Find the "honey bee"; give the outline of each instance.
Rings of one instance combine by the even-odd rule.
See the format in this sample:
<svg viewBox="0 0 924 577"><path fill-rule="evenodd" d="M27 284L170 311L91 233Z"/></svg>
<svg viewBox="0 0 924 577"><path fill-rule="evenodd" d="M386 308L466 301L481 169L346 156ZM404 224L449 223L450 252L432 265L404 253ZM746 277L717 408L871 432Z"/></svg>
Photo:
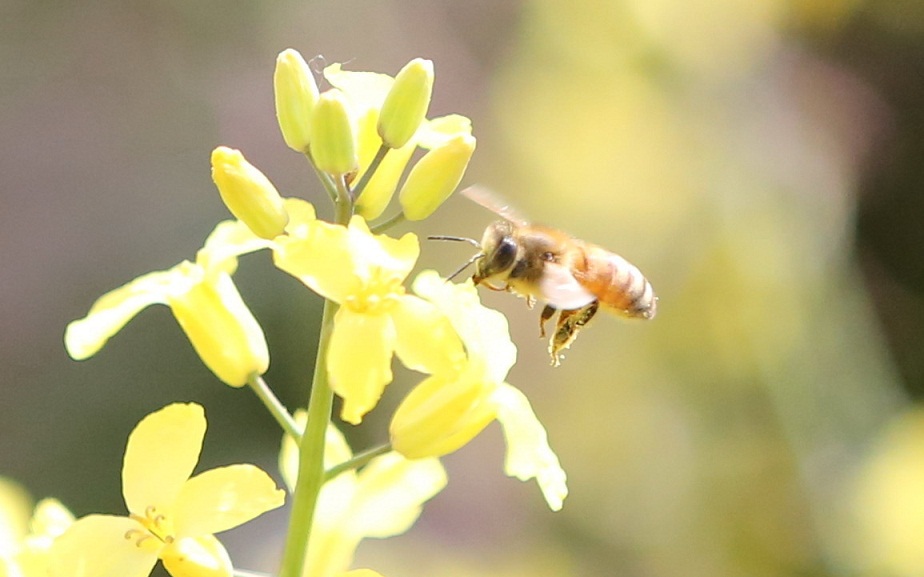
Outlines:
<svg viewBox="0 0 924 577"><path fill-rule="evenodd" d="M526 299L528 307L532 308L538 299L545 303L539 321L541 338L546 337L545 324L558 312L554 334L550 336L549 351L553 367L560 365L561 351L569 347L579 332L600 309L628 318L652 319L656 313L658 300L650 283L639 269L620 256L599 246L573 237L555 228L530 223L498 196L482 187L469 187L460 193L503 218L487 227L480 242L468 238L432 235L430 239L464 241L477 247L480 251L448 278L454 278L474 262L473 283L493 290L512 292Z"/></svg>

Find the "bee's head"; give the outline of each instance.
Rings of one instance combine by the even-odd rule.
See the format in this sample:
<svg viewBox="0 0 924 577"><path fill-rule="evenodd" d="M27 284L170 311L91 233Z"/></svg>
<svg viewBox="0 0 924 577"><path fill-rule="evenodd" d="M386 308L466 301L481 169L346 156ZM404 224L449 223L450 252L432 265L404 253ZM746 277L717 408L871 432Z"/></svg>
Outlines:
<svg viewBox="0 0 924 577"><path fill-rule="evenodd" d="M514 226L510 221L502 220L493 223L487 227L481 241L482 257L475 262L475 273L472 279L476 285L488 279L498 276L509 274L515 263L518 250L518 245L514 235Z"/></svg>

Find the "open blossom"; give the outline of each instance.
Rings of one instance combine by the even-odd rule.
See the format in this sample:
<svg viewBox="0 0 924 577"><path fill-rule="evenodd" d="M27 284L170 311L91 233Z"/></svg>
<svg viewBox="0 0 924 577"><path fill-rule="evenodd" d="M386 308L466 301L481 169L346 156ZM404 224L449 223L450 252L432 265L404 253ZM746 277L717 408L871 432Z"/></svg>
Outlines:
<svg viewBox="0 0 924 577"><path fill-rule="evenodd" d="M32 503L26 492L13 482L0 478L0 577L47 577L53 542L73 523L74 517L58 500L51 498L42 499L32 509Z"/></svg>
<svg viewBox="0 0 924 577"><path fill-rule="evenodd" d="M393 355L397 355L407 368L431 374L451 373L460 368L465 358L461 342L446 317L437 307L421 298L407 293L402 283L415 265L419 250L416 236L409 233L398 239L372 234L362 217L354 216L348 227L318 221L296 233L277 238L274 250L276 266L299 279L314 291L340 305L336 314L326 361L332 390L343 398L342 419L355 425L375 406L392 377L391 364Z"/></svg>
<svg viewBox="0 0 924 577"><path fill-rule="evenodd" d="M235 527L284 504L284 493L265 472L253 465L241 464L212 469L190 477L199 457L206 427L204 412L200 405L175 403L145 417L131 433L125 452L122 472L123 494L130 514L126 516L90 515L77 520L55 543L50 576L55 577L143 577L149 574L159 558L172 577L231 577L232 567L227 552L213 534Z"/></svg>
<svg viewBox="0 0 924 577"><path fill-rule="evenodd" d="M169 306L197 353L209 369L221 380L231 386L243 386L253 374L263 374L269 366L269 353L262 330L238 292L231 278L236 269L238 256L271 246L270 241L260 238L242 221L223 221L217 225L197 254L195 261L184 261L170 269L145 274L99 298L84 318L71 322L65 331L65 346L72 359L83 360L94 355L141 310L153 304L164 304ZM299 230L309 221L314 219L314 211L310 204L296 199L285 199L285 209L291 219L285 231Z"/></svg>
<svg viewBox="0 0 924 577"><path fill-rule="evenodd" d="M442 490L447 484L446 472L437 458L409 460L393 451L374 458L359 471L349 470L326 482L319 495L304 571L305 577L335 577L347 570L352 562L355 550L363 538L383 538L401 534L408 530L420 515L424 503ZM342 434L332 425L328 425L326 437L324 464L327 470L348 460L354 456ZM290 489L296 485L298 466L298 448L290 436L284 436L280 453L280 468L283 478ZM378 575L366 568L345 573L351 577ZM303 427L306 413L300 412L296 414L296 421Z"/></svg>
<svg viewBox="0 0 924 577"><path fill-rule="evenodd" d="M507 373L515 362L516 348L510 340L506 319L499 313L482 306L471 280L461 284L447 283L433 271L424 271L414 282L414 291L432 303L447 316L464 343L468 356L466 367L454 375L436 374L427 378L411 391L395 412L389 429L394 449L410 458L430 457L444 455L463 446L495 419L502 425L507 445L505 473L524 481L535 478L550 508L554 510L560 509L567 494L566 475L549 445L546 432L523 393L505 381Z"/></svg>

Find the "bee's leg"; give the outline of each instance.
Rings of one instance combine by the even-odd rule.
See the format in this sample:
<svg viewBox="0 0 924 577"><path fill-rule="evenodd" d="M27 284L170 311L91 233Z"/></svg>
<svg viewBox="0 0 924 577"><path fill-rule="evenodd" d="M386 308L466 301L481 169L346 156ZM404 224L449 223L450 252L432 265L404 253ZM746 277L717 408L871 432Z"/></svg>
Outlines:
<svg viewBox="0 0 924 577"><path fill-rule="evenodd" d="M540 338L544 338L546 336L545 325L548 320L554 315L557 309L556 309L550 305L545 305L540 315L539 323L540 331Z"/></svg>
<svg viewBox="0 0 924 577"><path fill-rule="evenodd" d="M551 364L557 367L560 363L561 351L568 348L576 338L579 331L593 318L599 307L598 302L595 301L579 309L562 310L557 321L556 330L549 343L549 350L551 357Z"/></svg>

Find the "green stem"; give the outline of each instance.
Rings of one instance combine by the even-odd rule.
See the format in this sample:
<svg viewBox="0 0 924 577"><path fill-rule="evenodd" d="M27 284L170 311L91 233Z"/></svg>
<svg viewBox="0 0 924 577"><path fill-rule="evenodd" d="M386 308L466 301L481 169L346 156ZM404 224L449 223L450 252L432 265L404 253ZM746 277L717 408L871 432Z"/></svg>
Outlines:
<svg viewBox="0 0 924 577"><path fill-rule="evenodd" d="M332 202L337 203L337 188L331 176L330 175L319 170L315 165L309 154L307 152L305 155L310 164L329 196Z"/></svg>
<svg viewBox="0 0 924 577"><path fill-rule="evenodd" d="M358 199L390 149L389 147L383 144L376 153L369 166L353 189L354 198Z"/></svg>
<svg viewBox="0 0 924 577"><path fill-rule="evenodd" d="M313 518L319 494L325 480L323 461L327 428L332 410L333 393L329 385L326 357L334 325L333 318L340 305L328 300L324 306L312 387L309 400L307 424L299 448L299 462L298 477L292 500L292 507L288 532L285 545L281 570L279 577L302 577Z"/></svg>
<svg viewBox="0 0 924 577"><path fill-rule="evenodd" d="M260 375L254 373L248 381L249 386L263 403L271 414L276 420L286 434L293 438L298 443L301 439L301 432L294 419L285 407L278 399L264 380Z"/></svg>
<svg viewBox="0 0 924 577"><path fill-rule="evenodd" d="M379 234L404 221L405 217L403 212L399 212L386 220L374 225L370 227L370 231L375 234Z"/></svg>
<svg viewBox="0 0 924 577"><path fill-rule="evenodd" d="M353 199L343 176L342 175L335 178L334 183L336 187L335 210L335 223L347 225L352 215L353 207Z"/></svg>
<svg viewBox="0 0 924 577"><path fill-rule="evenodd" d="M360 468L376 457L385 454L392 450L392 445L388 443L362 452L354 456L350 459L339 464L329 469L325 473L325 482L348 470Z"/></svg>

